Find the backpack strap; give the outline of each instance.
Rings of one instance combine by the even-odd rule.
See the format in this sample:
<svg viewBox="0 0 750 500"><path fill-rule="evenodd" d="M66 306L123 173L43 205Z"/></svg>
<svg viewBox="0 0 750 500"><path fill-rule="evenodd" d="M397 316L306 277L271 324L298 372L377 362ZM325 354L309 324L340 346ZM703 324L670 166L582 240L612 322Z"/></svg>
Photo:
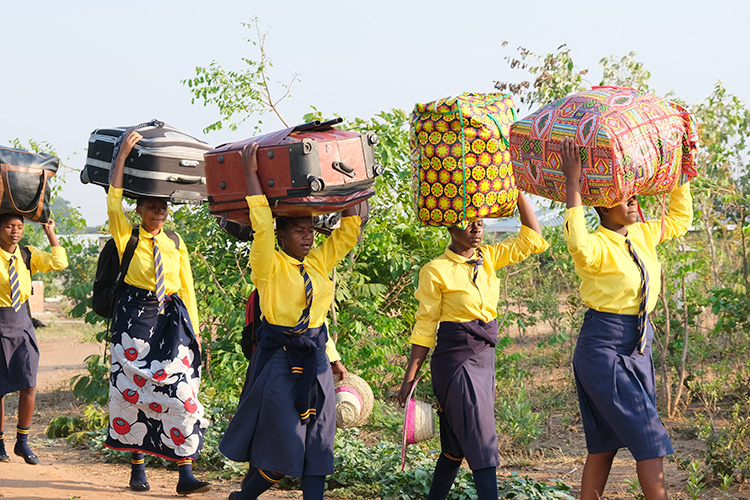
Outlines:
<svg viewBox="0 0 750 500"><path fill-rule="evenodd" d="M120 270L118 274L117 281L118 289L123 285L126 274L138 243L140 226L137 225L133 227L132 233L130 238L123 253L120 265Z"/></svg>
<svg viewBox="0 0 750 500"><path fill-rule="evenodd" d="M164 230L164 233L171 239L174 244L176 249L179 250L179 245L180 247L179 240L179 236L174 231L170 230Z"/></svg>
<svg viewBox="0 0 750 500"><path fill-rule="evenodd" d="M20 252L22 256L23 261L25 264L27 269L31 274L31 268L30 270L31 262L31 251L29 247L25 246L20 248Z"/></svg>

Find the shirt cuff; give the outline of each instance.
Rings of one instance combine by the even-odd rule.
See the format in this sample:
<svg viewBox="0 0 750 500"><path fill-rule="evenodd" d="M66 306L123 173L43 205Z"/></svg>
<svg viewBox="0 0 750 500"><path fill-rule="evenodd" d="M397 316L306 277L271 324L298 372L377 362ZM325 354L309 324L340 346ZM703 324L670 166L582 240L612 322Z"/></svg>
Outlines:
<svg viewBox="0 0 750 500"><path fill-rule="evenodd" d="M566 209L564 219L564 234L567 241L569 249L577 247L584 243L588 235L588 231L586 227L586 223L583 206L578 206Z"/></svg>
<svg viewBox="0 0 750 500"><path fill-rule="evenodd" d="M413 332L409 340L409 343L429 348L434 348L436 344L436 336L422 335L416 332Z"/></svg>
<svg viewBox="0 0 750 500"><path fill-rule="evenodd" d="M249 208L253 208L265 206L269 206L266 195L262 194L263 195L254 195L246 196L246 200Z"/></svg>
<svg viewBox="0 0 750 500"><path fill-rule="evenodd" d="M51 248L50 252L53 257L64 256L66 256L66 251L64 247L60 246L51 246Z"/></svg>

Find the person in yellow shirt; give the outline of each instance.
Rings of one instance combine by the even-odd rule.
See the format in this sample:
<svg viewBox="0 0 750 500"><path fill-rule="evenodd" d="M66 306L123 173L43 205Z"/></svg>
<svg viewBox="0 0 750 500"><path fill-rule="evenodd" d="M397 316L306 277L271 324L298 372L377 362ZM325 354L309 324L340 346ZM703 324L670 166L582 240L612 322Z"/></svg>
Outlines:
<svg viewBox="0 0 750 500"><path fill-rule="evenodd" d="M127 271L114 314L111 336L111 361L109 415L109 430L105 445L113 449L132 452L130 488L135 491L145 491L151 489L146 477L143 452L178 462L179 477L176 489L179 494L201 493L211 489L210 483L194 478L191 462L198 456L203 444L203 435L208 425L203 408L197 397L200 384L201 360L198 313L188 252L185 243L179 235L166 233L163 229L168 213L166 200L154 197L138 198L136 210L142 221L137 231L137 245ZM121 260L127 244L134 232L122 208L124 163L127 156L142 136L132 131L124 140L115 163L107 200L109 227Z"/></svg>
<svg viewBox="0 0 750 500"><path fill-rule="evenodd" d="M638 222L639 212L635 196L612 208L596 207L601 224L595 232L589 233L586 226L580 191L581 164L579 147L569 138L562 142L562 169L566 178L566 205L564 234L581 282L580 291L582 300L588 307L575 349L573 364L588 453L581 482L581 500L594 500L602 497L614 456L620 448L627 447L635 459L638 478L646 500L663 500L668 498L663 475L663 457L674 452L669 436L657 413L652 349L653 330L647 315L654 309L660 289L660 265L655 246L663 241L684 235L692 223L692 201L688 182L677 188L670 195L669 212L663 221Z"/></svg>
<svg viewBox="0 0 750 500"><path fill-rule="evenodd" d="M343 211L340 225L319 248L313 248L315 234L311 217L276 219L276 237L280 250L275 249L273 216L258 179L257 143L243 150L248 195L247 200L254 238L250 253L251 278L258 291L263 322L257 332L258 341L237 410L220 443L220 451L231 460L250 463L250 469L242 482L242 489L231 493L230 500L253 500L286 475L302 478L303 497L307 500L322 500L325 488L325 476L333 473L333 452L336 415L333 374L345 375L346 371L327 332L325 321L333 296L333 285L329 274L357 243L361 221L354 208Z"/></svg>
<svg viewBox="0 0 750 500"><path fill-rule="evenodd" d="M26 463L34 465L39 463L39 458L28 446L28 436L35 404L36 382L39 360L39 351L27 301L31 293L31 274L38 272L48 272L67 268L68 262L65 249L61 246L55 233L54 220L41 224L51 246L50 252L41 251L31 246L22 249L18 244L24 233L24 221L22 216L8 213L0 216L0 462L11 461L5 450L4 431L4 395L19 391L17 438L13 453L23 458ZM30 258L24 258L23 252L30 252Z"/></svg>
<svg viewBox="0 0 750 500"><path fill-rule="evenodd" d="M430 362L433 390L437 398L440 423L441 453L435 469L428 500L446 499L462 461L466 459L472 470L479 500L498 499L496 468L499 463L498 446L494 413L495 385L495 350L498 335L497 310L499 298L499 279L494 271L521 261L533 253L543 252L549 245L541 235L541 228L533 210L523 193L519 193L518 204L522 226L519 235L492 245L481 245L485 229L481 219L468 223L465 229L455 226L448 229L451 241L444 254L425 265L420 271L418 287L415 294L419 304L410 341L412 349L398 397L399 405L404 406L419 371L430 349L435 348Z"/></svg>

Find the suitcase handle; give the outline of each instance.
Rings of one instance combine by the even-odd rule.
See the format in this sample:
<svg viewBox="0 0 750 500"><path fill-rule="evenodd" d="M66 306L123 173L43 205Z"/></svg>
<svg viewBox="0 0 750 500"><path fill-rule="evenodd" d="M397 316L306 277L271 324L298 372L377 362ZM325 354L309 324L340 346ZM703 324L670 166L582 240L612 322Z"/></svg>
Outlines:
<svg viewBox="0 0 750 500"><path fill-rule="evenodd" d="M339 123L343 122L343 118L338 117L333 119L322 122L318 120L313 121L298 125L293 128L291 132L314 131L322 131L327 130L331 128L335 125Z"/></svg>
<svg viewBox="0 0 750 500"><path fill-rule="evenodd" d="M169 182L172 182L182 184L205 184L205 177L195 176L191 176L169 175L166 180Z"/></svg>
<svg viewBox="0 0 750 500"><path fill-rule="evenodd" d="M355 178L356 174L353 167L349 166L342 162L338 161L331 162L333 169L342 173L350 178Z"/></svg>

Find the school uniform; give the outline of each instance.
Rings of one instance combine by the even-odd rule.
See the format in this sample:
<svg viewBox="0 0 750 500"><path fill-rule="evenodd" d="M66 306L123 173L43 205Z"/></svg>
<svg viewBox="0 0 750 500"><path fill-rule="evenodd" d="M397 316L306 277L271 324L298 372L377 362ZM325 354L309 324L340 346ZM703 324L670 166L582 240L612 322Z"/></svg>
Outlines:
<svg viewBox="0 0 750 500"><path fill-rule="evenodd" d="M673 452L671 442L656 409L655 379L652 352L653 331L647 315L655 308L661 286L661 265L656 254L656 244L685 234L692 223L692 200L688 183L671 192L668 215L664 218L664 233L662 238L662 220L657 220L629 225L627 237L601 226L591 234L587 231L583 206L566 209L564 228L565 237L581 281L580 292L582 300L588 307L574 353L573 364L588 453L599 453L627 447L637 461L666 456Z"/></svg>
<svg viewBox="0 0 750 500"><path fill-rule="evenodd" d="M331 272L356 244L360 229L360 218L356 216L342 218L340 228L333 231L322 245L311 250L301 262L276 248L272 214L265 195L247 196L250 218L255 234L249 258L252 281L258 290L263 320L257 333L259 340L237 410L220 444L220 451L230 459L238 462L249 461L255 468L295 477L328 475L333 473L333 445L336 419L334 389L330 363L341 359L326 329L325 321L333 296L333 284L329 276Z"/></svg>
<svg viewBox="0 0 750 500"><path fill-rule="evenodd" d="M521 261L533 253L543 252L549 245L539 234L523 225L519 235L496 244L480 246L469 260L447 249L443 255L425 265L420 272L418 289L415 293L419 306L410 343L434 349L431 360L431 371L433 387L439 407L441 446L443 452L456 460L465 457L472 471L499 465L497 437L494 416L495 382L495 347L498 335L496 318L500 283L495 271L505 266Z"/></svg>
<svg viewBox="0 0 750 500"><path fill-rule="evenodd" d="M162 231L154 237L141 227L138 234L138 243L128 269L115 311L112 328L109 414L109 432L105 445L114 449L153 454L173 461L198 456L208 422L204 417L204 409L197 397L201 374L200 350L195 335L199 323L192 274L186 245L179 235L179 247ZM122 210L122 189L110 187L107 202L110 230L121 259L133 229ZM157 253L161 271L161 280L157 275ZM163 298L160 302L158 294L163 288Z"/></svg>
<svg viewBox="0 0 750 500"><path fill-rule="evenodd" d="M32 246L28 247L31 253L29 270L23 260L20 246L16 244L16 249L12 254L0 248L0 397L24 389L36 386L39 358L39 352L34 330L26 302L31 294L31 273L66 269L68 263L65 248L53 245L50 252L41 251ZM18 297L14 309L11 288L10 267L11 257L13 260L18 289Z"/></svg>

